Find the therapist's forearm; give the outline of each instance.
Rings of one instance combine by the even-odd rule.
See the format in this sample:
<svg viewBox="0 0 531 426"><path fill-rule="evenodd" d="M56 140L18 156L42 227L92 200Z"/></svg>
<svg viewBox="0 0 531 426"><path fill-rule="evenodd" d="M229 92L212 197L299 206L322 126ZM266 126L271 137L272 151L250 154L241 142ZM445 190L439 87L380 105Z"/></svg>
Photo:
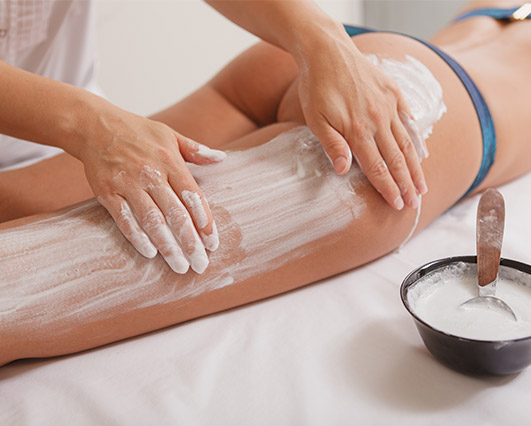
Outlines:
<svg viewBox="0 0 531 426"><path fill-rule="evenodd" d="M26 140L61 148L79 158L79 152L83 147L83 135L88 129L93 128L98 116L97 110L106 103L103 99L84 90L71 85L28 72L0 61L0 133Z"/></svg>
<svg viewBox="0 0 531 426"><path fill-rule="evenodd" d="M341 24L322 11L313 0L267 0L263 1L233 0L204 0L212 7L236 24L266 41L284 49L290 53L299 64L318 47L321 41L338 38L347 40L348 37Z"/></svg>

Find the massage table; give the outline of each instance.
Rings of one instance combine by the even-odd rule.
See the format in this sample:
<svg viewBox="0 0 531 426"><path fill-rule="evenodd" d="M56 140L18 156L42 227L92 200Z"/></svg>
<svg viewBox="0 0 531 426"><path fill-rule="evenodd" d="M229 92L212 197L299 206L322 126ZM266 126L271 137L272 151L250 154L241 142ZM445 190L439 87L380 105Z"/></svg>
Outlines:
<svg viewBox="0 0 531 426"><path fill-rule="evenodd" d="M459 203L418 234L400 250L364 266L283 295L82 353L51 359L18 361L0 368L0 425L276 425L498 425L530 425L531 368L513 377L471 377L454 372L437 362L424 346L411 318L401 303L399 292L401 281L410 271L426 262L443 257L475 253L475 217L479 195ZM531 224L528 213L531 203L531 173L499 188L506 200L506 228L502 256L531 264Z"/></svg>

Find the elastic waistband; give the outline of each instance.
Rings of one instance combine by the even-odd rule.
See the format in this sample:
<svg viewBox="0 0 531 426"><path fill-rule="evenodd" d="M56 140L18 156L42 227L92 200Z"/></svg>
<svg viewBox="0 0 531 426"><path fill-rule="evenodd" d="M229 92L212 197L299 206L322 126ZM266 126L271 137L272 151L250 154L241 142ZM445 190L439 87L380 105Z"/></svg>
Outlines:
<svg viewBox="0 0 531 426"><path fill-rule="evenodd" d="M512 8L485 8L473 10L462 14L455 19L454 22L458 22L474 16L487 16L493 18L497 20L518 21L520 20L531 19L531 3L526 3L521 6Z"/></svg>

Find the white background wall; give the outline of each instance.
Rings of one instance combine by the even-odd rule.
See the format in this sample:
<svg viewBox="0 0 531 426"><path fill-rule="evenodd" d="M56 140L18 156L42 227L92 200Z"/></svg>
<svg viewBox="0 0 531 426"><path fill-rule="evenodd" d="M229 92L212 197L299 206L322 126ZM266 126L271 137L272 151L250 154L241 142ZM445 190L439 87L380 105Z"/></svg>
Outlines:
<svg viewBox="0 0 531 426"><path fill-rule="evenodd" d="M256 38L233 24L200 0L95 0L96 10L97 47L99 55L99 82L108 98L116 104L139 114L148 115L184 97L205 82L233 57L255 42ZM354 24L364 24L374 28L395 30L422 37L429 37L446 23L467 0L317 0L318 4L329 14L342 22Z"/></svg>
<svg viewBox="0 0 531 426"><path fill-rule="evenodd" d="M466 4L469 0L363 0L363 22L369 27L401 32L419 37L424 39L428 39L451 20L455 17L459 9Z"/></svg>
<svg viewBox="0 0 531 426"><path fill-rule="evenodd" d="M115 104L142 115L147 115L165 107L188 94L205 82L233 57L255 42L256 38L233 24L200 0L96 0L96 30L99 61L98 80L106 95ZM361 22L361 0L318 0L318 4L328 13L341 21L356 24Z"/></svg>

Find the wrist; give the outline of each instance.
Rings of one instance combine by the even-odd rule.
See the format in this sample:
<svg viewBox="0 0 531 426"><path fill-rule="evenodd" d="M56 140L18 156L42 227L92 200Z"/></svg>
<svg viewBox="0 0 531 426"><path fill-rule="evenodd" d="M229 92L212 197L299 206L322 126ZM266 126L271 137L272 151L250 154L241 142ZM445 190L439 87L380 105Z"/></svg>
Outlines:
<svg viewBox="0 0 531 426"><path fill-rule="evenodd" d="M350 50L354 45L354 50L359 53L354 44L346 32L342 24L321 12L316 16L301 23L301 27L293 30L292 46L288 49L301 69L306 66L314 57L320 60L330 54L335 54L335 50L340 46L347 46Z"/></svg>
<svg viewBox="0 0 531 426"><path fill-rule="evenodd" d="M61 123L63 137L60 147L71 155L81 160L87 152L93 149L92 144L99 139L97 135L101 128L101 118L108 103L105 99L81 89L72 98L71 111ZM103 136L99 135L100 139Z"/></svg>

